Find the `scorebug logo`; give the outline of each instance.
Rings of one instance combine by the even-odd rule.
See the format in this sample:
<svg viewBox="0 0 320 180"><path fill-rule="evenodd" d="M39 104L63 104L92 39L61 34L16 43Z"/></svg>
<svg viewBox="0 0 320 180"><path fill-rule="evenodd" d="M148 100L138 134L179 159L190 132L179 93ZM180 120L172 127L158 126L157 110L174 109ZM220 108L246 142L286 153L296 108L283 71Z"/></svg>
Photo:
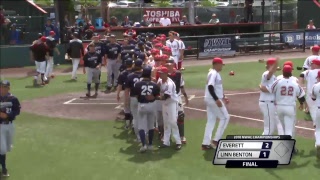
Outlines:
<svg viewBox="0 0 320 180"><path fill-rule="evenodd" d="M320 9L320 0L313 0L313 1Z"/></svg>

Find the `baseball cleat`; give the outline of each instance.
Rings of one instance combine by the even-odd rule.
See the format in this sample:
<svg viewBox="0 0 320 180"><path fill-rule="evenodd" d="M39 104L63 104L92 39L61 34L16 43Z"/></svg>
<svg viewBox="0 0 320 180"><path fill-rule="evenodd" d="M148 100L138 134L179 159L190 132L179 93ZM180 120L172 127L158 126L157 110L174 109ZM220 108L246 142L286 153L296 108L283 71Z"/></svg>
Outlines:
<svg viewBox="0 0 320 180"><path fill-rule="evenodd" d="M182 146L181 144L176 144L176 148L174 149L178 150L181 150Z"/></svg>
<svg viewBox="0 0 320 180"><path fill-rule="evenodd" d="M153 150L153 146L152 145L148 145L147 148L147 150L152 151Z"/></svg>
<svg viewBox="0 0 320 180"><path fill-rule="evenodd" d="M34 79L33 82L33 86L37 86L38 85L37 80L38 79Z"/></svg>
<svg viewBox="0 0 320 180"><path fill-rule="evenodd" d="M218 146L218 142L213 140L211 142L212 147L215 148Z"/></svg>
<svg viewBox="0 0 320 180"><path fill-rule="evenodd" d="M186 144L187 142L186 138L185 137L181 137L181 140L182 144Z"/></svg>
<svg viewBox="0 0 320 180"><path fill-rule="evenodd" d="M202 150L210 150L214 148L210 145L202 145L201 148L202 146Z"/></svg>
<svg viewBox="0 0 320 180"><path fill-rule="evenodd" d="M320 146L317 146L316 149L316 155L317 159L319 159L320 161Z"/></svg>
<svg viewBox="0 0 320 180"><path fill-rule="evenodd" d="M2 176L5 177L9 177L10 176L7 169L3 169L5 170L2 170Z"/></svg>
<svg viewBox="0 0 320 180"><path fill-rule="evenodd" d="M54 75L49 76L52 78L53 78L56 76Z"/></svg>
<svg viewBox="0 0 320 180"><path fill-rule="evenodd" d="M163 144L157 147L161 149L170 147L170 146Z"/></svg>
<svg viewBox="0 0 320 180"><path fill-rule="evenodd" d="M96 92L95 94L90 97L92 98L97 98L98 94Z"/></svg>
<svg viewBox="0 0 320 180"><path fill-rule="evenodd" d="M140 153L143 153L147 151L147 147L146 146L142 146L139 150Z"/></svg>

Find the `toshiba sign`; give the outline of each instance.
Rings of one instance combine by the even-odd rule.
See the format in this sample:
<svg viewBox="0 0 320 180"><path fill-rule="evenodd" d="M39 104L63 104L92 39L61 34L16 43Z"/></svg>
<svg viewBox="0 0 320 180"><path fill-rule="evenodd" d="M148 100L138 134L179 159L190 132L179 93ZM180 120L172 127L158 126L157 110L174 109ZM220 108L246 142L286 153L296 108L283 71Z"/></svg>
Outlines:
<svg viewBox="0 0 320 180"><path fill-rule="evenodd" d="M147 15L149 21L153 23L158 23L160 19L161 18L162 18L165 13L169 19L170 19L172 23L178 23L180 20L182 15L182 10L181 9L171 8L151 8L149 9L144 9L144 14Z"/></svg>

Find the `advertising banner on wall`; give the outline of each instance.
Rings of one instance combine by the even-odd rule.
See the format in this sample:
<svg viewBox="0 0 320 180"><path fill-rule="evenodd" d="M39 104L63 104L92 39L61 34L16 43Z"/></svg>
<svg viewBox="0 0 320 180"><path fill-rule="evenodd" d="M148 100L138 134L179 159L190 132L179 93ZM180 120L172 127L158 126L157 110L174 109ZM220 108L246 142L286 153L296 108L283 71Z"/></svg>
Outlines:
<svg viewBox="0 0 320 180"><path fill-rule="evenodd" d="M218 56L231 56L235 55L236 51L236 46L235 37L231 36L226 36L222 37L204 37L200 39L199 44L199 57Z"/></svg>
<svg viewBox="0 0 320 180"><path fill-rule="evenodd" d="M305 39L306 46L309 47L315 45L320 45L320 31L308 31L310 32L306 32L304 38L302 32L296 33L284 33L282 34L282 38L284 42L290 44L288 45L297 46L303 45L303 41L305 37Z"/></svg>
<svg viewBox="0 0 320 180"><path fill-rule="evenodd" d="M153 23L158 23L160 19L161 18L162 18L165 13L167 16L171 21L171 23L178 23L180 20L182 16L182 8L147 8L145 9L144 10L144 15L147 15L149 21Z"/></svg>

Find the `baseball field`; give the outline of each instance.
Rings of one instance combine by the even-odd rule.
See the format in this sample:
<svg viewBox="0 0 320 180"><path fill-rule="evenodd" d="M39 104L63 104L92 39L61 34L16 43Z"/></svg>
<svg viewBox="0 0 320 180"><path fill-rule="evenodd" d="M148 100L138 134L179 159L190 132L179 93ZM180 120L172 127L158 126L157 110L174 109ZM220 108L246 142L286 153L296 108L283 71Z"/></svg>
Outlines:
<svg viewBox="0 0 320 180"><path fill-rule="evenodd" d="M134 142L134 134L130 131L124 130L124 122L115 120L121 106L116 100L115 94L102 94L95 100L83 100L78 97L84 96L86 85L85 75L80 75L77 82L69 82L70 75L63 74L55 77L47 86L40 88L32 87L32 76L18 77L3 73L0 74L11 82L11 91L22 101L22 114L15 120L15 137L13 151L7 155L7 164L10 175L8 179L15 180L119 180L127 179L134 180L152 179L157 180L199 180L210 179L227 180L232 179L243 180L266 179L317 180L320 168L320 164L316 159L315 155L313 130L311 122L303 120L305 114L299 111L297 127L297 146L300 152L294 156L289 166L281 166L276 169L227 169L223 166L212 166L213 151L202 151L201 146L206 120L205 106L203 101L204 89L210 61L206 61L208 65L200 66L195 62L193 66L188 66L183 73L186 84L186 89L190 99L189 105L185 107L186 115L186 130L187 144L178 152L173 149L160 149L155 148L153 152L142 154L138 153L139 145ZM228 107L231 118L230 122L224 135L251 135L262 135L262 118L258 105L258 87L262 74L265 69L264 63L254 62L247 62L226 64L221 74L226 93L230 100ZM302 66L304 59L293 59L295 66ZM69 69L68 65L54 67L58 70ZM229 75L229 71L235 71L234 77ZM295 70L293 74L298 75L300 71ZM107 76L103 74L102 82ZM101 90L105 87L103 83Z"/></svg>

